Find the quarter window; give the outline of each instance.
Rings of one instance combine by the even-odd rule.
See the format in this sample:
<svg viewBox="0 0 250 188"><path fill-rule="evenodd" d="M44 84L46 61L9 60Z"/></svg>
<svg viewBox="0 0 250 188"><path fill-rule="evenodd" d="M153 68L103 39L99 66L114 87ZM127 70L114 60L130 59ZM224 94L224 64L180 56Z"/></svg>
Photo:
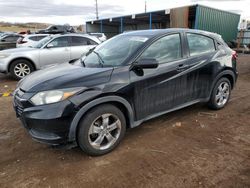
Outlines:
<svg viewBox="0 0 250 188"><path fill-rule="evenodd" d="M142 59L149 58L153 58L157 60L160 64L180 59L182 56L181 48L181 44L180 35L178 34L171 34L160 39L155 42L144 51L140 58Z"/></svg>
<svg viewBox="0 0 250 188"><path fill-rule="evenodd" d="M201 35L197 34L193 34L189 33L188 32L187 37L189 48L190 56L194 56L203 53L211 52L215 51L214 39Z"/></svg>

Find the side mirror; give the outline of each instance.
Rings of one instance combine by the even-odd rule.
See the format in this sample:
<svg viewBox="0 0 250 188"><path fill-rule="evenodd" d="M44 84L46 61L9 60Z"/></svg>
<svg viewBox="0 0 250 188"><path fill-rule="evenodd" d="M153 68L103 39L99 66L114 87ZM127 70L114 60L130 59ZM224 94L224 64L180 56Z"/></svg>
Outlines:
<svg viewBox="0 0 250 188"><path fill-rule="evenodd" d="M5 39L1 39L1 42L6 42L6 40Z"/></svg>
<svg viewBox="0 0 250 188"><path fill-rule="evenodd" d="M153 58L143 58L141 59L134 64L133 65L132 67L135 68L148 69L152 69L157 68L159 64L157 60Z"/></svg>
<svg viewBox="0 0 250 188"><path fill-rule="evenodd" d="M54 47L53 43L49 43L46 47L47 48L53 48Z"/></svg>

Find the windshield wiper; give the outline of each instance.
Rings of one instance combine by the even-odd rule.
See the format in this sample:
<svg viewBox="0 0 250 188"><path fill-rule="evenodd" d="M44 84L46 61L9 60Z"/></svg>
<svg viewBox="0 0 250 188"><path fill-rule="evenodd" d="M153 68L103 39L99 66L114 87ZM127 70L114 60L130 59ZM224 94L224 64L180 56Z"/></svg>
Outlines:
<svg viewBox="0 0 250 188"><path fill-rule="evenodd" d="M86 66L83 60L82 59L81 57L81 63L85 68Z"/></svg>
<svg viewBox="0 0 250 188"><path fill-rule="evenodd" d="M93 51L98 57L99 58L99 62L102 66L103 68L104 62L102 58L98 52L94 51Z"/></svg>

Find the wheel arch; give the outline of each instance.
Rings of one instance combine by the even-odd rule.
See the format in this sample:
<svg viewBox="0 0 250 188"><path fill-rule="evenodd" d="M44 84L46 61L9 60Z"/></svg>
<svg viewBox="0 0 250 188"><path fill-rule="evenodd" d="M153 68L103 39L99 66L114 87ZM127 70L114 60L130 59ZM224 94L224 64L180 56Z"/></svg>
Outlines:
<svg viewBox="0 0 250 188"><path fill-rule="evenodd" d="M235 74L233 70L229 69L227 69L222 71L215 77L215 78L213 82L212 87L210 93L209 97L210 96L211 96L213 89L215 86L215 85L219 80L220 79L224 77L228 79L230 82L232 90L233 89L235 85L237 79L237 75Z"/></svg>
<svg viewBox="0 0 250 188"><path fill-rule="evenodd" d="M134 123L134 113L130 104L127 100L121 97L117 96L106 96L104 97L98 98L88 103L81 108L77 113L73 119L71 124L70 125L69 133L68 137L68 141L71 142L77 141L76 140L76 136L78 128L78 126L82 118L87 112L95 107L96 107L103 104L112 104L120 109L124 114L126 121L127 128L129 128L133 127Z"/></svg>
<svg viewBox="0 0 250 188"><path fill-rule="evenodd" d="M8 65L8 69L7 70L9 74L10 70L11 64L17 60L25 60L29 61L32 65L35 71L36 69L37 71L37 68L35 64L30 58L24 57L20 57L12 59Z"/></svg>
<svg viewBox="0 0 250 188"><path fill-rule="evenodd" d="M224 77L228 78L231 84L232 88L235 86L235 83L237 79L237 77L233 70L229 69L228 69L221 71L216 77L216 79L214 79L213 87L214 85L217 81L223 77Z"/></svg>

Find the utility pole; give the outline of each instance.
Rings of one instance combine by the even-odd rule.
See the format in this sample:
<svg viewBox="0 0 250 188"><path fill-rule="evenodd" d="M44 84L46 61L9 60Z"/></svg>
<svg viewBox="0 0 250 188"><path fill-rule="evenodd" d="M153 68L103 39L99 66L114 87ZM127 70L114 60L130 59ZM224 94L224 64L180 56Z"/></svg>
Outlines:
<svg viewBox="0 0 250 188"><path fill-rule="evenodd" d="M145 14L147 11L147 1L145 1Z"/></svg>
<svg viewBox="0 0 250 188"><path fill-rule="evenodd" d="M96 19L98 20L99 19L98 12L98 4L97 0L95 0L96 4Z"/></svg>

